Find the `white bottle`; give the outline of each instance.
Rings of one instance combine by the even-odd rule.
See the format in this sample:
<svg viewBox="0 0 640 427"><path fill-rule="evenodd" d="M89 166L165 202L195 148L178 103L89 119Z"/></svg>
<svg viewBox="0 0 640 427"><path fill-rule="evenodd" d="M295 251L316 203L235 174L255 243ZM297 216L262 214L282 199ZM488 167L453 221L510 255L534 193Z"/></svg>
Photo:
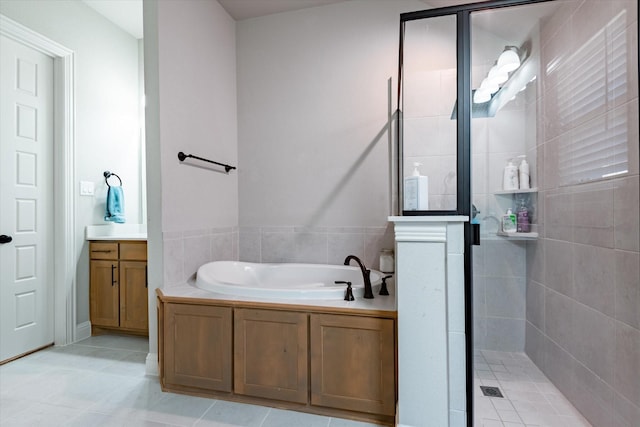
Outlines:
<svg viewBox="0 0 640 427"><path fill-rule="evenodd" d="M503 184L503 190L519 190L518 167L513 163L513 159L509 159L507 166L506 165L504 169Z"/></svg>
<svg viewBox="0 0 640 427"><path fill-rule="evenodd" d="M414 169L412 176L404 177L404 210L429 210L428 199L428 176L421 176L418 167L422 163L414 162Z"/></svg>
<svg viewBox="0 0 640 427"><path fill-rule="evenodd" d="M519 166L519 189L529 189L530 187L529 163L526 160L526 155L519 156L522 160Z"/></svg>
<svg viewBox="0 0 640 427"><path fill-rule="evenodd" d="M380 253L379 262L380 271L384 273L393 273L394 271L395 263L394 258L394 254L392 249L382 249Z"/></svg>

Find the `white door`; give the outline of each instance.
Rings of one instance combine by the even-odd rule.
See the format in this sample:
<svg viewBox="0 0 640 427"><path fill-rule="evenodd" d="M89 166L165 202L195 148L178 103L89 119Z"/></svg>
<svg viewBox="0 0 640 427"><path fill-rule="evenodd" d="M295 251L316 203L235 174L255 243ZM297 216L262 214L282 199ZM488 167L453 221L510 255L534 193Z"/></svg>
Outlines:
<svg viewBox="0 0 640 427"><path fill-rule="evenodd" d="M0 37L0 236L0 273L0 363L53 343L53 304L54 300L53 275L53 58L3 36Z"/></svg>

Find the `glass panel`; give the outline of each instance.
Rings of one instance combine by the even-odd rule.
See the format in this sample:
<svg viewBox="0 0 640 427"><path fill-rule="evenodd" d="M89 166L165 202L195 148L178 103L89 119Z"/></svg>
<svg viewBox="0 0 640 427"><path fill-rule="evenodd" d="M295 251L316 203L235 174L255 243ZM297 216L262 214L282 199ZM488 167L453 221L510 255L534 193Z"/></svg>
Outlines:
<svg viewBox="0 0 640 427"><path fill-rule="evenodd" d="M539 406L533 395L513 394L511 390L529 390L533 382L541 390L557 388L564 393L575 381L583 391L594 381L603 386L593 392L593 401L605 401L608 391L616 389L616 382L605 374L613 371L614 358L595 360L590 356L617 344L608 323L614 306L617 273L612 261L622 248L638 251L638 87L637 2L564 0L475 12L471 14L471 86L474 98L471 127L472 173L472 202L480 212L474 220L480 224L482 245L473 247L474 364L476 384L498 386L505 395L504 399L485 398L477 385L473 388L477 427L496 419L534 423L535 419L553 419L554 408ZM499 79L491 69L506 60L499 59L506 46L513 46L520 62ZM608 425L602 421L603 409L575 398L572 402L587 420L596 425ZM558 392L549 403L554 407L562 400L568 415L563 423L579 426L588 425ZM513 232L505 233L502 220L508 208L516 215ZM640 425L639 411L620 419L622 424ZM637 261L635 270L621 267L638 284ZM493 76L498 85L486 95L478 91L489 87ZM638 369L624 372L638 384ZM535 417L520 408L536 407ZM633 212L633 219L617 212ZM528 167L521 163L525 154Z"/></svg>
<svg viewBox="0 0 640 427"><path fill-rule="evenodd" d="M457 96L456 85L457 70L456 57L456 19L454 15L405 22L402 88L402 102L403 196L403 211L455 211L457 207L457 122L452 115Z"/></svg>

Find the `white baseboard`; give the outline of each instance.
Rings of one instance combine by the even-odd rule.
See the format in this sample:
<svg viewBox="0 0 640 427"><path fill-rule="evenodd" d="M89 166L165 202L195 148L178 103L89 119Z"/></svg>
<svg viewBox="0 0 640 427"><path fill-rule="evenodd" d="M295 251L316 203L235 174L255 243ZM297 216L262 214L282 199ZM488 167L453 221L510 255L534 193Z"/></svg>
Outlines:
<svg viewBox="0 0 640 427"><path fill-rule="evenodd" d="M87 321L76 325L76 329L74 335L74 342L80 341L90 337L91 335L91 321Z"/></svg>
<svg viewBox="0 0 640 427"><path fill-rule="evenodd" d="M145 374L149 376L159 376L158 361L158 354L156 353L148 353L146 360Z"/></svg>

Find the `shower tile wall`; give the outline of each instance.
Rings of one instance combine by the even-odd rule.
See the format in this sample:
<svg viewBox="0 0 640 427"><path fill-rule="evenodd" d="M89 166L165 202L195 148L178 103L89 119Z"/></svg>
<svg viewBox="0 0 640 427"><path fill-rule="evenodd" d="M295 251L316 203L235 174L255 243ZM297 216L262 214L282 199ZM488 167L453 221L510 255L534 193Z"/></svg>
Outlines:
<svg viewBox="0 0 640 427"><path fill-rule="evenodd" d="M166 287L182 284L194 275L199 267L208 262L222 260L238 260L238 232L237 227L227 227L202 230L193 230L181 232L163 232L164 265L164 282Z"/></svg>
<svg viewBox="0 0 640 427"><path fill-rule="evenodd" d="M525 265L526 257L525 245L521 242L482 239L481 245L473 248L474 288L474 349L479 350L487 350L517 352L523 352L525 343L526 269Z"/></svg>
<svg viewBox="0 0 640 427"><path fill-rule="evenodd" d="M516 209L516 199L511 195L495 195L496 191L502 190L503 169L509 159L525 154L533 168L537 161L528 148L530 135L536 135L529 126L531 121L535 122L535 110L528 109L528 101L535 92L535 88L529 87L504 107L493 118L472 118L472 154L473 158L472 201L479 211L478 218L481 225L481 246L473 246L474 348L480 350L519 352L524 351L525 338L526 300L526 244L522 241L514 241L495 236L500 227L500 220L507 208ZM482 80L493 63L478 65L472 79ZM535 185L535 175L531 184ZM499 46L505 46L504 40Z"/></svg>
<svg viewBox="0 0 640 427"><path fill-rule="evenodd" d="M300 227L239 227L239 260L249 262L281 263L286 262L333 264L342 264L347 255L354 254L361 258L368 268L379 269L379 251L384 248L393 249L394 245L393 227L316 227L312 228Z"/></svg>
<svg viewBox="0 0 640 427"><path fill-rule="evenodd" d="M543 135L537 148L539 180L538 217L540 240L527 243L526 328L526 353L595 427L640 426L640 230L638 210L640 203L638 152L638 82L637 1L567 1L542 29L542 92ZM627 172L591 181L577 182L579 157L593 139L603 134L610 143L621 137L622 146L605 151L609 165L622 162ZM590 88L602 86L600 90L592 90L590 102L581 102L579 90L575 90L581 75L574 71L591 67ZM589 49L602 48L607 54L597 53L580 64L580 53ZM606 70L619 70L615 76Z"/></svg>

